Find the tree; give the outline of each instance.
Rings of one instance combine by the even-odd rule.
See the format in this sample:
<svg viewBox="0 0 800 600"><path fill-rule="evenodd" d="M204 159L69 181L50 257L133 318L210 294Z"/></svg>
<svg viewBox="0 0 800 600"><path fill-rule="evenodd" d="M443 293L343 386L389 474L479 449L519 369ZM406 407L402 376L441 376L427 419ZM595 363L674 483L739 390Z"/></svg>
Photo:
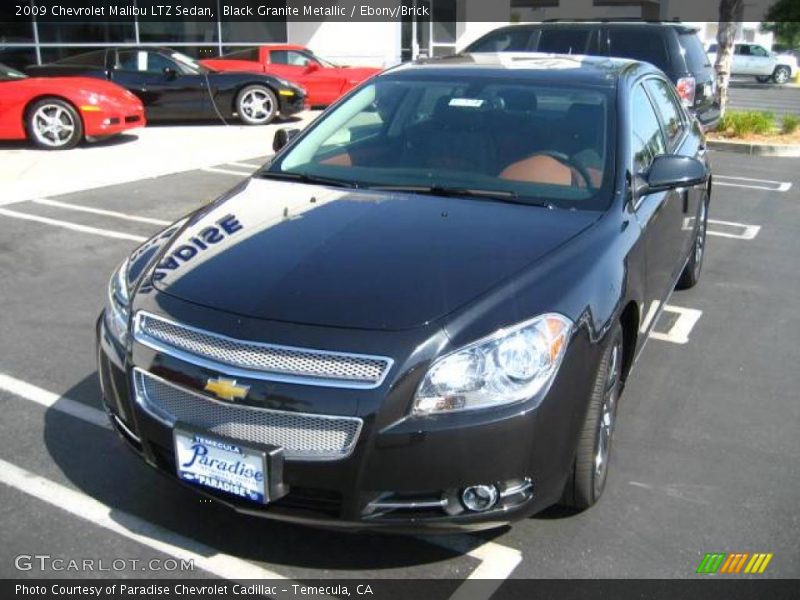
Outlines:
<svg viewBox="0 0 800 600"><path fill-rule="evenodd" d="M720 0L717 40L718 46L715 65L717 88L717 99L720 106L720 110L723 114L726 108L731 65L733 56L733 48L738 26L742 19L744 4L744 0Z"/></svg>
<svg viewBox="0 0 800 600"><path fill-rule="evenodd" d="M779 0L769 8L765 15L765 21L761 25L762 30L774 33L776 38L779 43L792 49L800 47L800 3L795 0Z"/></svg>

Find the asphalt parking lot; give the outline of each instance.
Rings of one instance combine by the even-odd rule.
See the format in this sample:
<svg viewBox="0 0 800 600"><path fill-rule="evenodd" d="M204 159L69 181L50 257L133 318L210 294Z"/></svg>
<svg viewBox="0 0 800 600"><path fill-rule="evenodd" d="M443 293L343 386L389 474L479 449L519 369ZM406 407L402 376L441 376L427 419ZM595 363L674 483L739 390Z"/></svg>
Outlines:
<svg viewBox="0 0 800 600"><path fill-rule="evenodd" d="M787 85L765 84L758 83L754 78L741 78L731 82L729 90L729 104L731 109L738 110L751 110L772 112L780 118L787 114L800 115L800 86L796 82Z"/></svg>
<svg viewBox="0 0 800 600"><path fill-rule="evenodd" d="M445 580L443 595L451 595L466 578L692 578L706 552L769 552L775 555L762 577L800 577L798 498L800 494L800 401L800 350L793 336L800 331L800 279L797 275L797 241L800 237L800 173L797 160L713 153L715 185L710 212L711 232L702 280L694 290L675 293L631 377L620 406L611 473L604 497L597 506L577 516L553 509L501 531L427 539L378 535L350 535L297 527L241 516L206 501L153 472L128 451L104 422L95 365L93 325L103 303L109 273L140 240L237 183L260 163L259 157L126 183L0 206L0 402L4 415L0 423L0 577L77 577L109 575L45 570L17 571L14 558L20 554L46 554L54 557L137 559L139 564L113 574L128 577L222 577L232 579L282 577L304 581L320 578L433 578ZM140 566L155 558L193 558L195 572L150 571Z"/></svg>

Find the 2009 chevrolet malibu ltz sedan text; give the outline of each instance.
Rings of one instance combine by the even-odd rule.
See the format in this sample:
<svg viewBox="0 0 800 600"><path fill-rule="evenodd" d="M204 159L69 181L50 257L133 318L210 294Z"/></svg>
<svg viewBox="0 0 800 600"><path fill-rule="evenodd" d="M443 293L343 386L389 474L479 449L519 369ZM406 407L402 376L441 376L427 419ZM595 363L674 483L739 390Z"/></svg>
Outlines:
<svg viewBox="0 0 800 600"><path fill-rule="evenodd" d="M298 136L284 130L275 139L280 152L250 179L143 244L114 272L98 327L99 369L107 410L117 431L148 464L242 512L291 521L356 529L479 529L499 526L559 502L582 509L596 503L605 486L618 400L628 374L673 287L692 287L701 273L711 184L703 135L662 73L649 65L603 57L483 55L393 68L358 87Z"/></svg>

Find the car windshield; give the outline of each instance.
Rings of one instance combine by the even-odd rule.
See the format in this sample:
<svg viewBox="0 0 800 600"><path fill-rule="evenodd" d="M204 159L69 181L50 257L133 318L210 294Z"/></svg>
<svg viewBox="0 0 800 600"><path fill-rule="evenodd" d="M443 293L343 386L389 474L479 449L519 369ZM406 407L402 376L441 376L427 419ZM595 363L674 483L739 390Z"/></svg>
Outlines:
<svg viewBox="0 0 800 600"><path fill-rule="evenodd" d="M176 61L179 65L191 74L212 72L210 69L202 65L194 59L180 52L172 52L170 55L172 59Z"/></svg>
<svg viewBox="0 0 800 600"><path fill-rule="evenodd" d="M610 88L556 86L516 77L493 78L449 75L441 78L380 77L365 85L313 125L260 176L316 180L320 182L379 189L474 197L574 209L603 210L611 199L608 191L613 173L613 149L614 113Z"/></svg>
<svg viewBox="0 0 800 600"><path fill-rule="evenodd" d="M0 81L18 80L27 78L27 76L19 71L0 63Z"/></svg>

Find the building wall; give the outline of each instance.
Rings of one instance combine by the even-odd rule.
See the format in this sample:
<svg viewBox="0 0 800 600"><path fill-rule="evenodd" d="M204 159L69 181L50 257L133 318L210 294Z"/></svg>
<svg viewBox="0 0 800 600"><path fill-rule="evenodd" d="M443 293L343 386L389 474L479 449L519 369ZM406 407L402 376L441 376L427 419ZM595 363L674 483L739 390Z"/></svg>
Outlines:
<svg viewBox="0 0 800 600"><path fill-rule="evenodd" d="M306 45L317 54L338 64L383 67L391 66L400 62L400 23L388 22L371 23L355 22L287 22L287 42Z"/></svg>

